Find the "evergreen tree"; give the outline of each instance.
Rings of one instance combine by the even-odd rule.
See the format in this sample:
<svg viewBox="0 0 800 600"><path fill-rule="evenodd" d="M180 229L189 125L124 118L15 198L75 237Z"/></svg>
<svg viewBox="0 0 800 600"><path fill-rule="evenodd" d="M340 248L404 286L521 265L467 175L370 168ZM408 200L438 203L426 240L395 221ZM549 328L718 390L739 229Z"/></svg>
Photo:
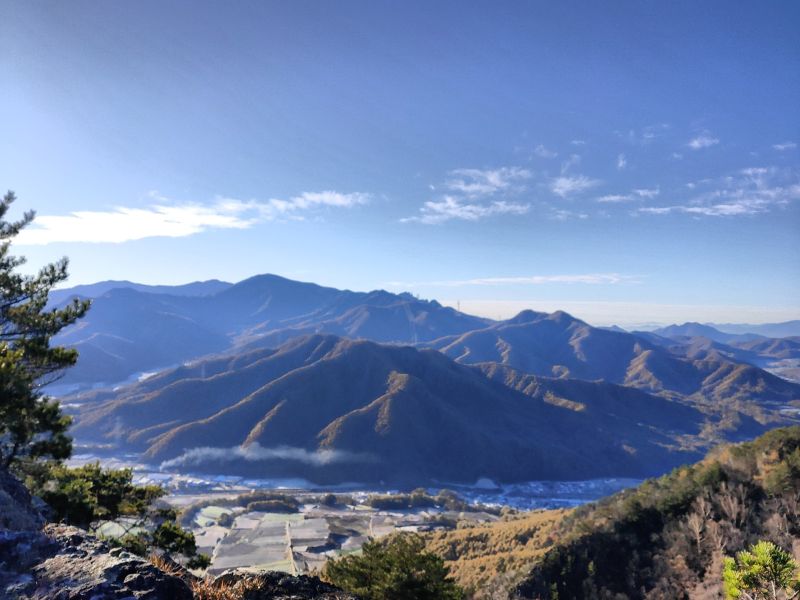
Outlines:
<svg viewBox="0 0 800 600"><path fill-rule="evenodd" d="M763 600L795 599L800 593L800 581L795 576L798 566L790 554L769 541L760 541L749 549L738 553L735 560L729 557L725 559L723 575L726 597L730 599Z"/></svg>
<svg viewBox="0 0 800 600"><path fill-rule="evenodd" d="M18 221L10 221L5 218L16 197L9 191L0 201L0 466L9 467L23 457L35 458L48 457L56 459L67 458L71 452L71 440L66 433L71 419L63 415L57 402L40 393L43 386L54 381L64 369L74 364L77 358L76 351L60 347L50 347L50 341L58 332L83 316L89 307L89 301L75 301L67 306L57 309L47 307L48 295L52 288L67 279L67 258L44 266L34 275L22 275L17 269L25 263L25 258L13 256L10 252L14 237L35 218L31 210Z"/></svg>
<svg viewBox="0 0 800 600"><path fill-rule="evenodd" d="M370 541L363 546L362 555L351 555L327 562L323 570L323 578L335 585L366 600L395 600L399 599L432 600L461 600L464 596L462 591L449 576L449 570L441 558L424 550L425 544L421 537L411 534L398 534L381 541Z"/></svg>

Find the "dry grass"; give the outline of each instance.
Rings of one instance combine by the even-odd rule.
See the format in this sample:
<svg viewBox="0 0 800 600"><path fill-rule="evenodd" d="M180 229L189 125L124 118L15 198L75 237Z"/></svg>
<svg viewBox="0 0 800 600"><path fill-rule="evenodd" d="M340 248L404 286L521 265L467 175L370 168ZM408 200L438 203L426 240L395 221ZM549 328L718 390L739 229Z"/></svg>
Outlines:
<svg viewBox="0 0 800 600"><path fill-rule="evenodd" d="M160 555L153 553L148 558L149 562L157 568L168 575L183 579L187 582L196 600L241 600L247 592L259 590L259 579L246 577L231 584L220 581L215 583L212 577L196 578L191 576L187 577L187 573L182 567Z"/></svg>
<svg viewBox="0 0 800 600"><path fill-rule="evenodd" d="M221 582L214 583L211 578L203 578L191 583L190 587L196 600L241 600L249 592L254 591L258 591L260 584L258 580L254 578L244 578L239 580L232 584Z"/></svg>
<svg viewBox="0 0 800 600"><path fill-rule="evenodd" d="M161 571L171 576L183 579L185 574L184 570L176 563L170 560L165 559L164 556L154 553L149 555L148 560L151 564Z"/></svg>
<svg viewBox="0 0 800 600"><path fill-rule="evenodd" d="M498 587L508 587L528 572L534 562L543 555L553 542L552 534L555 528L570 511L564 510L530 512L498 522L433 533L426 535L427 550L443 557L457 583L477 598L493 597Z"/></svg>

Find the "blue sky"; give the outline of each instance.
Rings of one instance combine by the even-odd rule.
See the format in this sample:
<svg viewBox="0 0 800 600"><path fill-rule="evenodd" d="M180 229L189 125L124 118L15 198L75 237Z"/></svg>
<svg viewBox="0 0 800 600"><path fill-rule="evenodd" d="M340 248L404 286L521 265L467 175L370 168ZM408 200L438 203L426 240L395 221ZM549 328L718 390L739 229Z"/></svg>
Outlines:
<svg viewBox="0 0 800 600"><path fill-rule="evenodd" d="M405 290L490 316L507 316L524 307L568 310L593 322L764 321L800 318L800 50L796 32L800 9L796 2L451 2L0 2L0 186L17 191L20 210L34 207L40 215L16 246L35 265L68 254L74 284L112 278L166 284L213 278L235 281L264 271L349 289Z"/></svg>

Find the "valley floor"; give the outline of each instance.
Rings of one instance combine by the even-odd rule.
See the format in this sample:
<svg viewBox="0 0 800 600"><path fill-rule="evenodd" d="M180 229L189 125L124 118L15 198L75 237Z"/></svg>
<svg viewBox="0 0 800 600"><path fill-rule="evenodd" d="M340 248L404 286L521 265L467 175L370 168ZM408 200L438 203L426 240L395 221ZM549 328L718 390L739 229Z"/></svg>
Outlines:
<svg viewBox="0 0 800 600"><path fill-rule="evenodd" d="M638 480L610 479L563 482L540 481L498 486L487 480L471 487L442 484L442 488L454 489L459 499L468 505L454 510L431 506L403 509L370 506L370 498L394 494L398 490L367 488L356 484L327 488L320 488L299 480L279 481L255 480L226 476L211 477L161 472L140 464L132 464L123 458L103 461L104 466L132 466L137 483L158 483L170 491L165 501L182 512L183 525L193 530L200 551L213 559L208 573L215 574L234 567L270 569L299 575L320 569L329 558L359 551L365 541L399 531L423 532L436 547L450 543L462 543L467 531L479 531L480 526L512 519L514 523L494 531L523 531L520 535L530 535L529 515L538 523L533 529L544 536L548 526L568 509L636 485ZM472 574L462 583L468 587L482 581L481 573L515 566L500 559L505 551L491 545L494 561L477 571L453 563L454 575ZM271 492L297 501L296 512L288 512L285 507L265 508L240 499ZM102 535L121 536L125 529L116 523L107 523L98 530ZM96 460L93 455L81 455L72 460L75 465ZM330 506L321 501L331 492L338 501ZM485 549L474 548L469 560L479 559ZM434 495L439 489L426 490Z"/></svg>

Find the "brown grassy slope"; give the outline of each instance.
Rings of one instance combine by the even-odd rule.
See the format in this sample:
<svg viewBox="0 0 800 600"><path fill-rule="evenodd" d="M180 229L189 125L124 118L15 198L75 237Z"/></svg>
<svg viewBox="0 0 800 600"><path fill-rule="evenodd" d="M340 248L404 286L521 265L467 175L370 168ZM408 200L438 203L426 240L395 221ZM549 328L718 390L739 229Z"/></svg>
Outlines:
<svg viewBox="0 0 800 600"><path fill-rule="evenodd" d="M534 511L506 517L502 521L432 533L425 535L427 550L444 558L455 580L474 598L491 598L495 592L502 593L517 584L536 561L554 542L552 535L557 524L571 511L559 509L544 511Z"/></svg>

